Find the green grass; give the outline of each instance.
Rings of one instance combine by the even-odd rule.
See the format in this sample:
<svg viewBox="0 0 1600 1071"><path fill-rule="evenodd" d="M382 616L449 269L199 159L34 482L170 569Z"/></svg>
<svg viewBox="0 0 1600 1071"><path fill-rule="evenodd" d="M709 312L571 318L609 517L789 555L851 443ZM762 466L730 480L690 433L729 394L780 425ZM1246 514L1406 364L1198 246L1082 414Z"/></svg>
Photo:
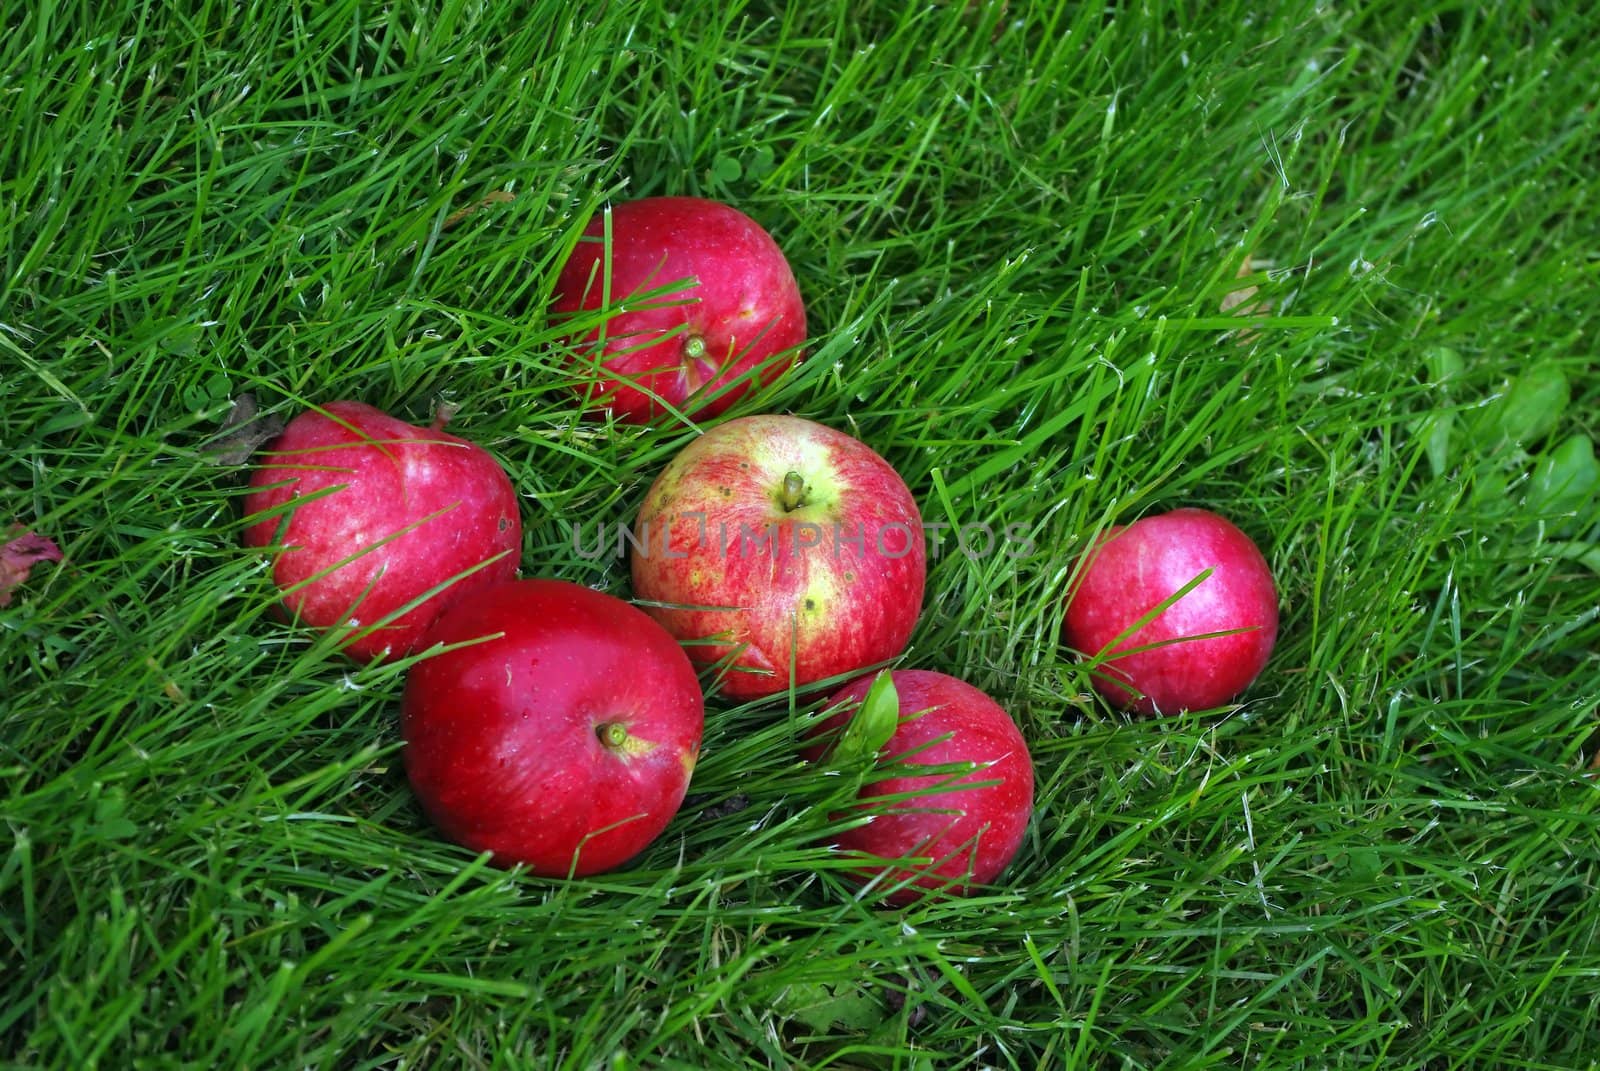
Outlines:
<svg viewBox="0 0 1600 1071"><path fill-rule="evenodd" d="M15 1067L620 1068L1578 1068L1600 1063L1600 784L1589 770L1600 742L1600 577L1579 560L1599 521L1592 496L1534 517L1528 473L1559 437L1600 433L1598 214L1587 187L1600 167L1598 20L1583 4L1203 4L1064 7L1047 3L573 4L40 1L13 16L0 48L0 515L57 540L67 562L39 566L0 615L0 1053ZM554 274L590 213L610 198L695 193L732 201L767 226L791 258L812 320L807 361L732 412L792 411L859 434L900 468L931 521L1023 526L1032 555L938 556L906 665L954 672L995 695L1031 740L1038 810L1017 862L985 895L889 911L855 899L819 838L839 793L793 756L811 701L735 707L712 696L693 802L634 866L565 883L496 870L435 836L410 797L398 759L399 667L354 668L323 642L274 620L267 563L240 545L243 469L212 465L203 448L241 392L280 416L346 396L422 421L441 398L460 407L453 426L503 459L525 503L525 569L628 594L625 562L576 554L570 528L629 520L653 474L696 429L614 427L579 416L548 304ZM1181 504L1222 510L1261 543L1280 581L1284 626L1271 666L1238 708L1132 721L1100 706L1056 632L1075 557L1102 526ZM1487 434L1508 383L1537 365L1565 373L1572 400L1510 415L1548 425L1508 446ZM1245 281L1270 305L1242 333L1220 302ZM1441 346L1461 356L1456 375L1429 374ZM1430 460L1426 419L1456 435Z"/></svg>

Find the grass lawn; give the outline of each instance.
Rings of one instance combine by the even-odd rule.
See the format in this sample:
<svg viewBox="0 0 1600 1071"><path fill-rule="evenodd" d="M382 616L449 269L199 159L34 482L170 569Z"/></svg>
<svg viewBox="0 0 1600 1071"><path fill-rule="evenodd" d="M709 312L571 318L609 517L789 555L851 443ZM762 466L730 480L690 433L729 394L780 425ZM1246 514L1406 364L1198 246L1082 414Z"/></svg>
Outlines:
<svg viewBox="0 0 1600 1071"><path fill-rule="evenodd" d="M1374 1068L1600 1067L1600 475L1585 448L1599 431L1600 209L1587 190L1600 168L1600 19L1587 4L1285 3L1074 5L1038 2L572 3L38 0L11 14L0 47L0 520L56 541L65 560L35 565L0 615L0 1060L24 1068ZM525 570L629 595L626 560L578 553L572 528L630 522L654 473L699 430L674 419L644 429L581 415L549 302L554 276L590 215L610 201L665 192L725 199L762 222L788 254L805 296L811 337L802 364L728 413L793 412L859 435L900 469L928 521L1026 532L1031 554L941 552L904 665L952 672L994 695L1026 734L1037 774L1036 813L1015 864L981 895L892 909L858 897L820 836L840 794L794 753L820 702L806 696L740 705L713 694L689 803L649 851L621 871L568 883L499 870L434 833L407 789L396 725L402 666L357 667L319 638L276 620L268 560L240 544L247 467L207 449L240 394L282 419L316 403L355 397L422 424L442 400L458 407L451 428L501 459L523 501ZM1260 543L1279 581L1283 627L1270 666L1237 706L1137 720L1109 709L1058 632L1075 560L1103 527L1186 504L1223 512Z"/></svg>

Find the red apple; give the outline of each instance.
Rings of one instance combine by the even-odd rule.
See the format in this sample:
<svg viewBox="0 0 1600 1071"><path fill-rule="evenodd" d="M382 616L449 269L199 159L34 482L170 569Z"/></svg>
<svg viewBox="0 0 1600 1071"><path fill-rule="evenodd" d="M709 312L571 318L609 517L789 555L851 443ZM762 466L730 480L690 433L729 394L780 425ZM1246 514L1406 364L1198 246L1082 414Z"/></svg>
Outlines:
<svg viewBox="0 0 1600 1071"><path fill-rule="evenodd" d="M727 204L691 197L656 197L622 203L593 219L556 281L553 311L558 314L615 308L605 323L574 342L597 373L579 388L594 407L608 407L618 420L643 424L665 413L667 404L692 418L707 419L724 411L756 383L768 384L790 366L806 332L805 313L797 283L782 252L769 234L750 218Z"/></svg>
<svg viewBox="0 0 1600 1071"><path fill-rule="evenodd" d="M934 889L969 894L973 886L991 883L1015 857L1032 814L1034 782L1032 762L1022 734L1010 716L987 694L954 676L923 670L896 670L891 675L898 706L898 725L880 751L879 766L889 775L863 784L860 807L876 812L869 823L844 830L835 841L840 848L874 857L874 862L853 873L862 881L881 876L885 886L900 886L886 896L891 903L910 903ZM832 744L814 742L833 738L858 716L876 676L869 674L838 690L828 702L842 707L816 728L803 756L815 762L825 756ZM917 767L970 765L968 772L917 773Z"/></svg>
<svg viewBox="0 0 1600 1071"><path fill-rule="evenodd" d="M919 616L926 574L926 556L920 515L909 489L889 463L858 439L811 421L787 415L759 415L726 422L693 440L662 470L647 493L633 531L632 579L635 594L703 666L730 659L722 690L734 698L759 698L864 669L902 653Z"/></svg>
<svg viewBox="0 0 1600 1071"><path fill-rule="evenodd" d="M1095 687L1122 709L1144 714L1210 708L1225 704L1245 690L1263 670L1275 643L1278 621L1277 591L1267 562L1251 539L1230 522L1210 511L1186 507L1110 529L1087 554L1067 606L1062 636L1067 645L1086 657L1107 659L1096 671Z"/></svg>
<svg viewBox="0 0 1600 1071"><path fill-rule="evenodd" d="M272 443L252 478L244 506L246 516L257 518L243 531L244 544L253 547L283 546L273 560L273 575L288 616L316 629L353 629L344 651L358 661L405 654L446 602L474 588L516 575L522 538L518 502L505 471L483 448L433 427L418 428L361 402L337 401L295 417Z"/></svg>
<svg viewBox="0 0 1600 1071"><path fill-rule="evenodd" d="M455 600L422 639L426 648L440 647L409 670L401 706L406 772L425 813L447 837L473 850L492 852L497 865L523 864L543 876L588 875L611 869L631 859L657 838L680 807L694 767L703 731L703 700L694 668L672 637L640 610L617 597L561 580L529 579L493 584Z"/></svg>

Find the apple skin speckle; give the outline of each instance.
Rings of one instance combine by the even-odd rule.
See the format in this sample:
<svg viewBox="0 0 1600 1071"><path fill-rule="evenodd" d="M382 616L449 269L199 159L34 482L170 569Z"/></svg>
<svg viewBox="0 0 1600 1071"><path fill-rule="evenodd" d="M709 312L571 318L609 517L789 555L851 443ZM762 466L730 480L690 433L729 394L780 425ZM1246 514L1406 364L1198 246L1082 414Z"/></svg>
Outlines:
<svg viewBox="0 0 1600 1071"><path fill-rule="evenodd" d="M645 496L634 529L636 543L652 550L633 554L630 565L634 593L702 666L725 667L719 685L726 696L742 699L764 697L857 672L902 654L919 620L926 581L926 548L920 512L911 492L894 468L863 441L816 422L779 413L730 419L692 441L663 468ZM785 486L791 473L800 476L804 492L794 509L785 508Z"/></svg>

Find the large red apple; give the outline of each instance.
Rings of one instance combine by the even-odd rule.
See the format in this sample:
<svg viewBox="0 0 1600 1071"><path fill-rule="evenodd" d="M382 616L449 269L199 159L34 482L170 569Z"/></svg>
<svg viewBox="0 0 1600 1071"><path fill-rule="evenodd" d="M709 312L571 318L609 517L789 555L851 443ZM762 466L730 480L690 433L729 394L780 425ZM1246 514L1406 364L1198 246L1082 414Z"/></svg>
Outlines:
<svg viewBox="0 0 1600 1071"><path fill-rule="evenodd" d="M635 856L659 835L680 807L696 761L703 730L703 701L696 673L676 641L642 611L614 596L561 580L527 578L484 587L450 604L422 639L430 653L409 670L403 697L401 726L407 775L426 814L449 838L476 851L491 851L498 866L521 864L544 876L588 875L614 868Z"/></svg>
<svg viewBox="0 0 1600 1071"><path fill-rule="evenodd" d="M405 654L446 602L478 586L514 576L519 564L521 529L517 497L504 470L483 448L435 427L418 428L361 402L337 401L296 416L273 442L252 477L244 506L246 516L256 518L242 533L247 547L282 546L273 559L273 578L284 594L283 605L289 617L317 629L349 628L353 633L343 650L360 661Z"/></svg>
<svg viewBox="0 0 1600 1071"><path fill-rule="evenodd" d="M860 807L876 812L868 823L845 830L835 839L839 848L871 856L873 861L852 873L862 881L880 877L891 903L908 904L934 889L969 894L973 886L992 883L1016 856L1032 813L1034 781L1032 762L1023 736L1011 717L987 694L960 679L930 670L897 670L891 676L898 705L898 725L880 751L878 763L887 775L863 784ZM876 676L865 676L837 691L828 702L841 708L813 730L813 742L802 752L814 762L826 756L832 740L860 713ZM953 767L945 773L918 773L918 767Z"/></svg>
<svg viewBox="0 0 1600 1071"><path fill-rule="evenodd" d="M581 240L556 280L553 312L563 315L608 308L617 310L582 339L573 340L597 374L579 386L593 406L608 407L617 419L642 424L666 412L667 404L692 418L707 419L721 413L756 383L768 384L790 366L807 330L799 288L783 253L767 232L747 216L726 204L694 197L655 197L622 203L590 221Z"/></svg>
<svg viewBox="0 0 1600 1071"><path fill-rule="evenodd" d="M1113 703L1130 711L1145 714L1217 707L1232 700L1254 681L1267 662L1277 637L1278 597L1269 566L1254 542L1231 522L1208 510L1183 508L1110 529L1087 553L1068 603L1063 628L1064 643L1086 657L1106 659L1095 671L1095 687Z"/></svg>
<svg viewBox="0 0 1600 1071"><path fill-rule="evenodd" d="M926 573L926 554L920 515L910 491L891 465L857 438L814 422L787 415L757 415L720 424L691 442L662 470L647 493L633 531L635 546L631 566L634 592L701 665L730 659L722 690L734 698L763 697L864 669L902 653L919 617Z"/></svg>

